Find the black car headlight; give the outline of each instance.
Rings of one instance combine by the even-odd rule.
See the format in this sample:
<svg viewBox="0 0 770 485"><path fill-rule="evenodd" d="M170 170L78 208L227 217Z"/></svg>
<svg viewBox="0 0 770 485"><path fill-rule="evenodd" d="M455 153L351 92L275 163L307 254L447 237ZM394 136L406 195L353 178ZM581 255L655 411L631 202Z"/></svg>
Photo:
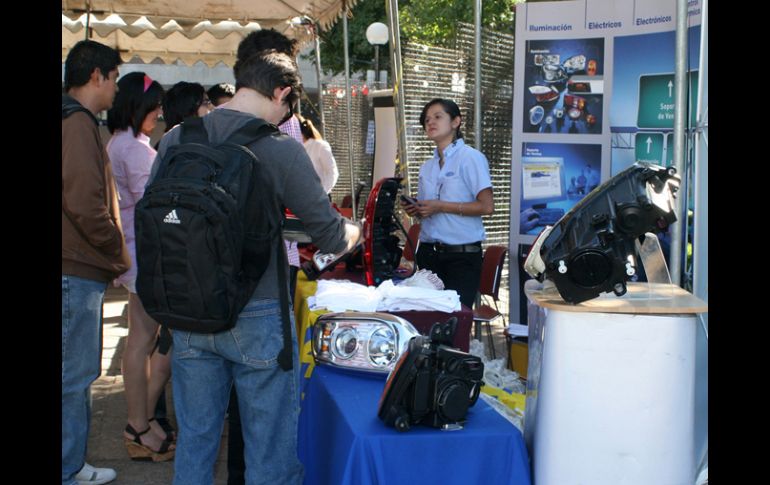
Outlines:
<svg viewBox="0 0 770 485"><path fill-rule="evenodd" d="M457 318L452 316L447 322L434 324L429 337L419 336L412 339L388 377L378 404L378 416L388 426L394 427L399 431L408 431L413 424L420 424L448 430L462 428L469 408L476 404L483 381L484 365L480 358L458 350L449 346L456 332Z"/></svg>
<svg viewBox="0 0 770 485"><path fill-rule="evenodd" d="M675 200L680 181L674 168L638 162L594 189L553 226L547 226L536 240L524 264L525 271L541 282L545 279L552 280L565 302L576 304L597 297L602 293L612 291L619 297L627 292L626 282L636 273L636 240L647 233L659 233L676 221Z"/></svg>
<svg viewBox="0 0 770 485"><path fill-rule="evenodd" d="M402 318L384 313L346 312L344 313L328 313L320 316L313 326L312 351L314 358L318 362L349 369L388 374L412 338L420 334L411 323Z"/></svg>

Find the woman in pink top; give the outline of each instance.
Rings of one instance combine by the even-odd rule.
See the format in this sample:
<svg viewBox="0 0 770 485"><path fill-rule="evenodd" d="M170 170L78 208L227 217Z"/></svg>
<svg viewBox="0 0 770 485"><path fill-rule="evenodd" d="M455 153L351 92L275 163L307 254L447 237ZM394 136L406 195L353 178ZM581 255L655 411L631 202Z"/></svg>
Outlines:
<svg viewBox="0 0 770 485"><path fill-rule="evenodd" d="M164 91L160 84L141 72L132 72L120 78L118 82L119 90L112 107L108 112L107 125L112 136L106 148L112 163L120 200L120 208L126 241L132 261L131 269L115 280L129 290L128 317L129 331L122 364L127 405L127 425L124 432L124 438L129 456L133 459L151 459L155 461L165 461L174 457L174 445L158 423L150 419L159 395L170 377L170 356L153 353L159 324L148 315L136 293L136 258L134 224L134 206L142 198L156 153L150 144L150 135L154 129L160 114Z"/></svg>

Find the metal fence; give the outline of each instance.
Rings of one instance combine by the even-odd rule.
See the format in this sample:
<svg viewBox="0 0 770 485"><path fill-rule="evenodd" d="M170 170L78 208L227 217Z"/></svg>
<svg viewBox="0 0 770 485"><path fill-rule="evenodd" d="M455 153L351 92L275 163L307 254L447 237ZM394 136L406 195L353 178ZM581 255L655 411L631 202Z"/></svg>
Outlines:
<svg viewBox="0 0 770 485"><path fill-rule="evenodd" d="M367 99L368 87L360 82L351 82L351 127L347 126L345 91L345 84L325 84L322 91L325 121L324 133L325 139L329 142L339 170L339 179L331 193L333 201L340 205L345 197L351 194L351 177L348 154L352 151L354 171L354 191L360 181L365 182L357 210L358 218L362 216L363 210L371 185L374 157L371 147L367 149L370 119L373 127L374 114L371 101ZM348 147L348 129L352 132L353 147Z"/></svg>

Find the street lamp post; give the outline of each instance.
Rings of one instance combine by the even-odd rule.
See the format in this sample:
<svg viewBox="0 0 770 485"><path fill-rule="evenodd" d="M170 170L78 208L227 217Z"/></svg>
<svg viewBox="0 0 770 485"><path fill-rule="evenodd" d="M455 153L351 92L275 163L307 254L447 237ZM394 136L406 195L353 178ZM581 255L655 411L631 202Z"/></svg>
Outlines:
<svg viewBox="0 0 770 485"><path fill-rule="evenodd" d="M389 39L388 28L384 23L376 22L369 25L366 31L366 36L369 43L375 46L375 81L379 84L379 46L387 43Z"/></svg>

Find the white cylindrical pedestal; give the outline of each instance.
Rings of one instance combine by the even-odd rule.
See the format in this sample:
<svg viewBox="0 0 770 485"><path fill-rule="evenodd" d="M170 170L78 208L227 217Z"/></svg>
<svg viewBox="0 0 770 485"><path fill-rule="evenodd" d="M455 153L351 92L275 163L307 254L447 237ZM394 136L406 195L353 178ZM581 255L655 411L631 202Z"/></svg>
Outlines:
<svg viewBox="0 0 770 485"><path fill-rule="evenodd" d="M528 434L531 438L535 485L692 485L694 478L694 392L696 323L694 314L646 315L572 312L549 309L539 336L542 351L537 389L527 391L535 393L537 403L534 416L527 416Z"/></svg>

